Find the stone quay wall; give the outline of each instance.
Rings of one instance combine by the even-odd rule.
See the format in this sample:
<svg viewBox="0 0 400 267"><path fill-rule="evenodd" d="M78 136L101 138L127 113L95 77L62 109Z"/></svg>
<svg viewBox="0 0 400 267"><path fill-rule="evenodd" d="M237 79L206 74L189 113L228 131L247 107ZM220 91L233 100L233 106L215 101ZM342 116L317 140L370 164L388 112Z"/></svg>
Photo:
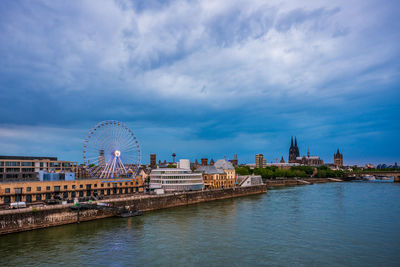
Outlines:
<svg viewBox="0 0 400 267"><path fill-rule="evenodd" d="M316 183L321 183L338 182L342 182L342 180L341 179L331 178L306 178L302 179L291 179L271 180L269 179L263 180L267 187L276 187L289 186L306 185Z"/></svg>
<svg viewBox="0 0 400 267"><path fill-rule="evenodd" d="M266 185L207 190L181 193L174 193L162 195L137 195L123 198L103 200L98 202L106 203L115 208L124 208L128 210L137 209L143 211L148 211L160 209L169 208L197 203L243 196L265 193L268 190ZM43 228L73 223L78 223L78 211L71 209L72 203L65 205L60 205L32 208L28 208L17 210L6 210L0 211L0 235L5 234ZM115 211L108 209L81 209L79 212L79 220L80 222L98 219L115 216Z"/></svg>

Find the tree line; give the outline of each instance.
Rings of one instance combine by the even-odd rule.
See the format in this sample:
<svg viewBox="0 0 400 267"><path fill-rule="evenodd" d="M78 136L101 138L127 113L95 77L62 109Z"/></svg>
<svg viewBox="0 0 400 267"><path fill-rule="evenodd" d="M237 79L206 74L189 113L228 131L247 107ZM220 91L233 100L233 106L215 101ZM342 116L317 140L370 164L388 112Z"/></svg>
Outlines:
<svg viewBox="0 0 400 267"><path fill-rule="evenodd" d="M252 169L248 166L241 166L236 168L236 173L239 175L261 175L261 177L266 179L287 178L292 178L296 177L305 178L311 177L314 173L314 177L323 178L327 178L344 177L345 172L341 170L332 170L326 166L324 165L318 167L306 166L294 166L287 169L280 169L276 166L271 166L264 168L258 168Z"/></svg>

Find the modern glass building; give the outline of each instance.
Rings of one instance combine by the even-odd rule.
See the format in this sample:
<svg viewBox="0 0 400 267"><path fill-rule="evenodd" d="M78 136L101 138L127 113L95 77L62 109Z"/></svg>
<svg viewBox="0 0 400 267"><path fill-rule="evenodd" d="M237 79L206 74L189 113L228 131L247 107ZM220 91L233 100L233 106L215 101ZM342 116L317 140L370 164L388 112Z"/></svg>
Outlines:
<svg viewBox="0 0 400 267"><path fill-rule="evenodd" d="M190 169L172 168L160 168L158 169L152 169L150 176L150 189L163 189L167 192L178 191L186 191L203 190L203 180L202 173L193 173Z"/></svg>

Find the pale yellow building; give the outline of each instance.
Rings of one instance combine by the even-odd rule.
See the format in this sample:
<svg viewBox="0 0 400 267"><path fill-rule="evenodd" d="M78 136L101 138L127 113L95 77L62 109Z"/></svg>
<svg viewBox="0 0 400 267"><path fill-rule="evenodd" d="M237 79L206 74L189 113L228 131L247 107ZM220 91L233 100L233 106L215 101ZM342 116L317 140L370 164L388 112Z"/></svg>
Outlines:
<svg viewBox="0 0 400 267"><path fill-rule="evenodd" d="M135 179L129 179L125 178L117 179L90 179L67 181L35 181L13 182L8 182L0 183L0 205L8 205L13 202L17 202L22 201L28 203L40 203L47 200L72 200L77 197L96 197L100 196L105 198L141 192L143 192L143 180L140 176Z"/></svg>

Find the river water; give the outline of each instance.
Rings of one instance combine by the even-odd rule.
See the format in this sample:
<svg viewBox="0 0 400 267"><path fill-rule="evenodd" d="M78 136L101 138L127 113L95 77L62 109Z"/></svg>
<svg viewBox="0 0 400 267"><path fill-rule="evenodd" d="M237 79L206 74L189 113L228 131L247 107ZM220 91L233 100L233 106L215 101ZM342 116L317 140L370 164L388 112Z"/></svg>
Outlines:
<svg viewBox="0 0 400 267"><path fill-rule="evenodd" d="M126 218L111 218L8 235L0 237L0 266L30 265L39 266L57 265L86 266L90 265L111 266L191 266L195 265L210 266L291 266L295 265L318 266L400 266L400 184L382 183L356 182L352 183L334 183L292 187L269 190L267 194L223 200L149 212L140 217Z"/></svg>

